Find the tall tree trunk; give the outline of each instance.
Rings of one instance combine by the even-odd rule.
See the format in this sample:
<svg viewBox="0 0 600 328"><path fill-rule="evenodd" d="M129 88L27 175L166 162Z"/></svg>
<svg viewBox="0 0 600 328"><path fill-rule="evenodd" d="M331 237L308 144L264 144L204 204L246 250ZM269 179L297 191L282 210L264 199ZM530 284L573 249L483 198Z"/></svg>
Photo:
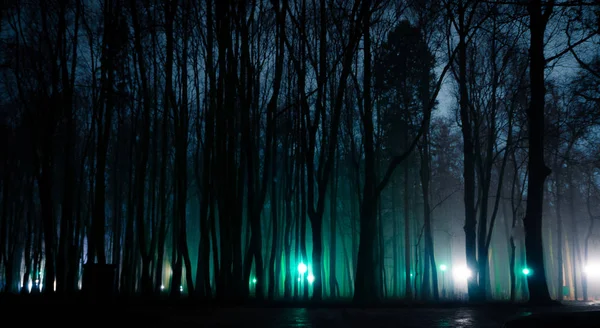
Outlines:
<svg viewBox="0 0 600 328"><path fill-rule="evenodd" d="M275 296L276 280L280 278L275 273L275 263L279 247L278 243L279 235L278 227L277 198L277 190L275 165L276 159L276 146L273 147L272 162L271 164L273 172L272 173L274 177L271 181L270 194L271 215L272 229L272 238L270 255L269 262L269 274L268 297L269 300L273 300Z"/></svg>
<svg viewBox="0 0 600 328"><path fill-rule="evenodd" d="M288 192L288 196L286 196L285 204L286 222L284 240L285 271L284 286L284 299L288 300L292 299L293 295L292 284L297 285L296 281L293 281L292 270L293 270L291 258L292 232L293 223L292 212L292 206L291 202L292 192ZM288 185L292 182L288 180Z"/></svg>
<svg viewBox="0 0 600 328"><path fill-rule="evenodd" d="M142 261L141 292L145 296L150 296L153 292L150 270L150 262L153 256L148 249L148 245L146 241L147 235L145 212L145 184L149 149L150 133L150 111L151 100L147 80L145 58L142 47L141 30L136 3L132 0L131 7L134 27L135 45L139 70L141 77L143 99L142 116L142 125L140 129L139 139L140 143L138 149L136 149L136 158L135 193L134 197L136 200L136 225L137 229L140 253ZM154 233L154 228L149 230Z"/></svg>
<svg viewBox="0 0 600 328"><path fill-rule="evenodd" d="M184 1L182 7L182 42L183 44L180 61L181 65L181 104L178 106L174 105L174 111L176 147L176 194L177 208L178 232L177 244L178 254L183 260L176 263L180 266L185 264L186 281L186 285L189 295L194 295L194 285L193 281L192 270L187 241L187 202L188 170L187 163L189 120L188 97L188 72L189 25L190 11L189 9L190 1ZM177 11L176 0L173 3L173 14ZM173 105L175 103L175 96L171 96ZM181 268L177 268L177 271L181 272Z"/></svg>
<svg viewBox="0 0 600 328"><path fill-rule="evenodd" d="M99 115L96 121L97 127L96 170L94 198L94 210L92 218L92 241L88 258L91 263L106 264L105 243L105 218L106 188L105 177L108 146L112 124L112 117L114 110L114 99L115 97L113 88L115 77L115 55L117 52L117 39L116 35L117 17L115 17L115 8L117 5L111 1L104 2L104 29L102 55L102 72L101 77L102 97L101 95L102 102L99 109Z"/></svg>
<svg viewBox="0 0 600 328"><path fill-rule="evenodd" d="M414 298L413 294L411 282L412 278L411 269L411 250L410 225L410 220L409 211L410 207L409 200L409 171L410 171L408 161L404 166L404 189L403 194L404 202L403 206L404 226L404 253L405 275L405 298L410 301Z"/></svg>
<svg viewBox="0 0 600 328"><path fill-rule="evenodd" d="M475 163L472 124L472 119L470 114L469 95L467 84L467 44L468 22L466 22L466 5L462 0L459 6L458 28L459 30L458 57L458 64L459 104L459 108L463 141L463 168L464 190L465 220L464 228L465 234L465 245L467 265L471 270L476 270L477 266L476 246L476 225L475 192ZM469 299L475 301L480 300L486 295L481 295L479 285L477 281L478 273L474 272L474 277L468 280L468 287Z"/></svg>
<svg viewBox="0 0 600 328"><path fill-rule="evenodd" d="M426 266L424 282L426 288L424 293L425 297L429 297L430 292L428 288L429 284L429 273L427 267L430 266L431 274L433 293L433 297L435 301L439 301L439 295L437 273L437 268L435 262L435 258L433 242L433 236L431 224L431 211L429 199L430 177L430 160L428 135L427 131L423 136L423 142L421 160L421 167L420 171L423 200L424 226L425 256Z"/></svg>
<svg viewBox="0 0 600 328"><path fill-rule="evenodd" d="M32 260L33 240L35 237L34 231L35 229L34 225L35 205L34 207L32 196L25 196L27 200L26 201L27 210L26 217L26 239L24 247L24 254L25 270L21 282L22 284L21 289L21 293L29 293L29 284L32 279L33 262ZM33 180L29 188L31 188L27 194L33 195Z"/></svg>
<svg viewBox="0 0 600 328"><path fill-rule="evenodd" d="M365 162L363 188L363 197L361 201L360 226L360 237L358 259L356 275L354 300L358 302L377 302L381 296L381 292L378 288L380 277L376 270L375 245L374 241L376 234L376 219L377 205L379 201L379 195L376 184L376 175L374 137L373 110L371 99L371 38L370 34L371 16L371 5L369 0L363 2L362 13L363 11L364 57L363 109L364 113L362 118L363 130L364 162Z"/></svg>
<svg viewBox="0 0 600 328"><path fill-rule="evenodd" d="M524 220L527 264L534 274L528 275L528 282L530 302L535 303L550 302L550 298L546 278L544 263L542 235L543 202L545 179L552 171L544 164L544 120L545 98L544 71L546 64L544 53L544 34L546 26L553 9L553 1L546 5L546 10L542 13L542 0L529 0L528 9L530 20L530 69L531 99L527 113L529 144L528 169L529 173L526 214Z"/></svg>
<svg viewBox="0 0 600 328"><path fill-rule="evenodd" d="M579 244L579 238L577 228L577 224L575 206L575 190L573 178L572 176L573 172L573 163L567 160L567 179L569 186L568 190L569 192L568 200L569 202L569 209L571 220L570 226L571 224L572 246L572 259L573 279L573 283L575 300L578 300L578 288L577 284L578 262L578 257L580 257Z"/></svg>
<svg viewBox="0 0 600 328"><path fill-rule="evenodd" d="M590 196L588 193L587 202L587 206L590 223L589 224L584 243L584 263L588 266L589 250L589 245L592 235L594 227L594 222L597 218L592 215L590 200ZM582 276L582 283L583 295L584 301L588 301L588 282L586 272ZM590 174L590 180L588 183L588 189L592 184L592 179ZM589 188L588 191L589 193Z"/></svg>
<svg viewBox="0 0 600 328"><path fill-rule="evenodd" d="M336 225L337 223L337 204L338 200L337 197L339 169L339 163L335 167L335 173L332 177L333 180L330 198L330 234L330 258L329 281L329 288L330 298L335 298L340 296L336 294L335 286L337 285L336 271L337 257L337 237L336 239L337 231Z"/></svg>
<svg viewBox="0 0 600 328"><path fill-rule="evenodd" d="M561 169L559 164L555 168L554 180L555 184L555 207L556 213L557 235L557 245L563 245L563 232L562 207L561 205L562 201L561 196L562 192ZM564 269L563 250L562 246L556 250L557 254L556 256L557 260L558 286L556 297L557 300L562 300L564 296L563 295L563 286L565 286L564 279Z"/></svg>
<svg viewBox="0 0 600 328"><path fill-rule="evenodd" d="M392 260L393 266L392 273L393 271L392 286L392 297L398 297L399 295L400 284L399 283L399 262L400 260L398 250L398 236L399 234L398 219L396 215L396 194L397 184L394 180L391 192L391 196L392 200L391 202L392 228Z"/></svg>
<svg viewBox="0 0 600 328"><path fill-rule="evenodd" d="M73 286L68 284L67 278L70 268L68 264L68 251L73 241L73 218L75 178L76 173L74 159L75 143L75 122L73 112L73 100L74 80L76 72L77 54L77 47L73 46L71 65L71 76L69 76L66 50L61 50L62 75L63 93L63 107L65 112L66 126L64 150L64 189L62 209L62 215L60 225L59 253L57 260L57 291L70 293L74 291ZM73 45L77 45L78 35L78 23L81 6L79 1L76 2L75 24L75 28L73 36ZM59 20L59 25L66 26L66 3L61 3L61 12ZM63 33L60 37L67 40L66 31L65 26Z"/></svg>

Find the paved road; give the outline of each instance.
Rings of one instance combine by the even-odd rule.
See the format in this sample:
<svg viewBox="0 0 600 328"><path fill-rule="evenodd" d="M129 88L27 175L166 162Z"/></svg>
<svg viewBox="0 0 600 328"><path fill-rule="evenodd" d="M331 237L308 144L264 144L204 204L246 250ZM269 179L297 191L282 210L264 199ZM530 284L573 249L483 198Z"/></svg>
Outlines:
<svg viewBox="0 0 600 328"><path fill-rule="evenodd" d="M295 308L272 309L262 308L244 308L222 309L199 313L191 310L174 310L161 317L178 327L194 326L215 327L256 327L275 328L308 327L366 327L370 328L389 327L480 327L488 328L502 327L505 322L512 319L533 314L548 313L600 311L600 306L593 303L578 303L554 307L537 308L513 306L491 306L448 308L353 309L317 309Z"/></svg>

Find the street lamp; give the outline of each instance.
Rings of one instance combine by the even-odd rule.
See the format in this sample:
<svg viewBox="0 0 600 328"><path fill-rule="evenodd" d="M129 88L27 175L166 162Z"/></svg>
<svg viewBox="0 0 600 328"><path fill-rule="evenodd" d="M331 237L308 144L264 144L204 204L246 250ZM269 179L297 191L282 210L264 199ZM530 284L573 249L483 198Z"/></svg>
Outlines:
<svg viewBox="0 0 600 328"><path fill-rule="evenodd" d="M313 274L309 274L307 278L308 282L312 284L314 282L315 278Z"/></svg>
<svg viewBox="0 0 600 328"><path fill-rule="evenodd" d="M522 273L526 276L530 275L531 274L531 270L527 268L523 268L522 271Z"/></svg>
<svg viewBox="0 0 600 328"><path fill-rule="evenodd" d="M453 270L455 279L462 279L460 280L466 279L470 279L472 276L472 271L467 267L459 267Z"/></svg>
<svg viewBox="0 0 600 328"><path fill-rule="evenodd" d="M301 275L305 275L303 274L306 273L307 269L307 267L304 263L300 263L298 266L298 271Z"/></svg>
<svg viewBox="0 0 600 328"><path fill-rule="evenodd" d="M584 273L589 276L600 276L600 265L596 264L590 264L584 267Z"/></svg>

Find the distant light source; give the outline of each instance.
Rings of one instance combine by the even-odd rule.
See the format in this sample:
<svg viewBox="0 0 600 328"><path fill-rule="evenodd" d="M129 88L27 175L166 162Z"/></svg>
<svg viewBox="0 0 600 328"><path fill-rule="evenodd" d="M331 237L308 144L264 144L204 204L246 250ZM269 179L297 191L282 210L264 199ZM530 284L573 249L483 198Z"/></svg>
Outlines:
<svg viewBox="0 0 600 328"><path fill-rule="evenodd" d="M454 278L457 279L470 279L472 276L472 271L467 267L459 267L453 270Z"/></svg>
<svg viewBox="0 0 600 328"><path fill-rule="evenodd" d="M162 290L164 290L165 286L163 285L161 285L160 288Z"/></svg>
<svg viewBox="0 0 600 328"><path fill-rule="evenodd" d="M531 270L527 268L523 268L522 273L525 275L530 275L531 271Z"/></svg>
<svg viewBox="0 0 600 328"><path fill-rule="evenodd" d="M445 264L441 264L443 265L440 265L440 270L442 271L446 271L447 270L447 266Z"/></svg>
<svg viewBox="0 0 600 328"><path fill-rule="evenodd" d="M589 276L600 276L600 265L596 264L590 264L584 267L584 273Z"/></svg>
<svg viewBox="0 0 600 328"><path fill-rule="evenodd" d="M255 278L254 277L252 281L255 285L257 283L257 279Z"/></svg>
<svg viewBox="0 0 600 328"><path fill-rule="evenodd" d="M298 266L298 272L302 275L307 272L307 267L304 263L300 263Z"/></svg>
<svg viewBox="0 0 600 328"><path fill-rule="evenodd" d="M308 282L312 284L314 282L315 278L313 274L309 274L307 278Z"/></svg>
<svg viewBox="0 0 600 328"><path fill-rule="evenodd" d="M301 280L301 278L297 278L297 281L300 282Z"/></svg>
<svg viewBox="0 0 600 328"><path fill-rule="evenodd" d="M183 289L183 288L180 284L180 290L182 293Z"/></svg>

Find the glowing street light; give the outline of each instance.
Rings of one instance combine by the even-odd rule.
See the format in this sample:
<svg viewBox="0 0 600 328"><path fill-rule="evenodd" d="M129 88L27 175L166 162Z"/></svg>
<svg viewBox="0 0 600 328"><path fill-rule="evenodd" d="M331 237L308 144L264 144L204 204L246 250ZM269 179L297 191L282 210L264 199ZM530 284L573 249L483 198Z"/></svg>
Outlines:
<svg viewBox="0 0 600 328"><path fill-rule="evenodd" d="M523 274L526 275L526 276L531 274L531 270L527 268L523 268L522 271Z"/></svg>
<svg viewBox="0 0 600 328"><path fill-rule="evenodd" d="M445 264L441 264L443 265L440 265L440 270L443 272L447 270L447 266Z"/></svg>
<svg viewBox="0 0 600 328"><path fill-rule="evenodd" d="M598 264L589 264L584 267L584 273L589 276L600 276L600 265Z"/></svg>
<svg viewBox="0 0 600 328"><path fill-rule="evenodd" d="M180 292L184 291L183 290L183 288L180 284Z"/></svg>
<svg viewBox="0 0 600 328"><path fill-rule="evenodd" d="M306 273L307 269L307 267L304 263L300 263L298 266L298 271L301 275L305 275L303 274Z"/></svg>
<svg viewBox="0 0 600 328"><path fill-rule="evenodd" d="M165 286L163 285L161 285L160 288L162 290L164 290Z"/></svg>
<svg viewBox="0 0 600 328"><path fill-rule="evenodd" d="M257 283L257 279L255 278L254 277L252 281L255 285Z"/></svg>
<svg viewBox="0 0 600 328"><path fill-rule="evenodd" d="M459 267L453 270L455 279L470 279L472 276L472 271L467 267Z"/></svg>
<svg viewBox="0 0 600 328"><path fill-rule="evenodd" d="M314 282L315 278L313 274L309 274L307 278L308 282L312 284Z"/></svg>

